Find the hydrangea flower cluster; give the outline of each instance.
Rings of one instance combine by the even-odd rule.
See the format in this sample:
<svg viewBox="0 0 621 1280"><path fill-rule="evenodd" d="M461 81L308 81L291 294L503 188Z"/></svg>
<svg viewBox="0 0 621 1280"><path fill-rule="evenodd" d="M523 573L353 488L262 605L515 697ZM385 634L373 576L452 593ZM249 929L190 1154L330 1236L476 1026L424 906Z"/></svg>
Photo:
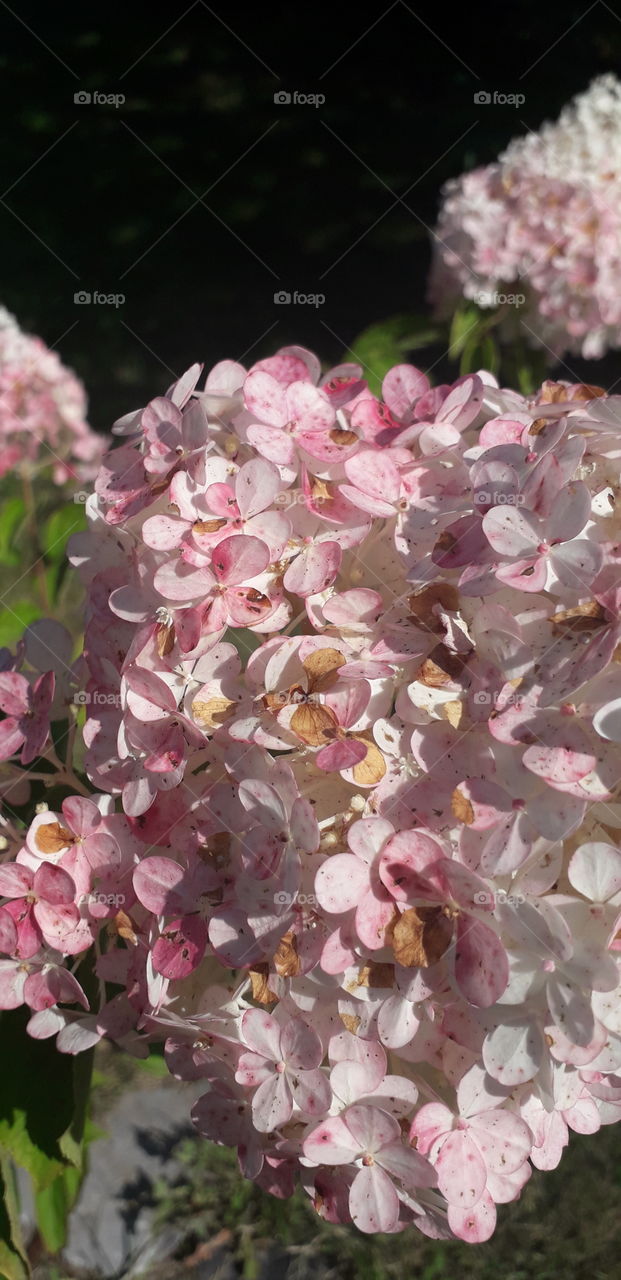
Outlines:
<svg viewBox="0 0 621 1280"><path fill-rule="evenodd" d="M57 485L73 479L88 481L95 476L108 443L90 429L86 419L87 407L84 387L74 373L63 365L56 353L48 348L41 339L24 333L13 316L0 306L0 477L16 468L48 466Z"/></svg>
<svg viewBox="0 0 621 1280"><path fill-rule="evenodd" d="M440 313L450 313L461 294L485 308L496 307L505 300L501 328L511 340L520 319L528 326L521 336L548 347L556 357L569 350L593 359L621 345L621 280L619 258L621 232L621 83L613 74L601 76L564 108L558 120L511 142L495 163L476 169L448 182L443 189L443 201L434 239L434 262L430 282L431 299ZM517 314L510 298L517 293L525 298Z"/></svg>
<svg viewBox="0 0 621 1280"><path fill-rule="evenodd" d="M106 1036L139 1057L160 1040L172 1075L204 1085L192 1117L205 1138L237 1148L242 1173L276 1196L287 1197L299 1180L322 1217L370 1232L397 1232L413 1224L427 1235L481 1242L493 1234L497 1206L518 1197L532 1170L556 1167L571 1131L585 1134L621 1119L621 646L621 532L618 512L621 400L591 387L548 382L529 399L502 388L485 372L436 388L409 364L390 369L378 399L354 364L322 372L314 355L292 346L246 370L230 360L216 365L199 391L200 366L114 428L123 442L107 455L86 506L90 530L73 536L69 553L87 588L84 658L71 665L71 646L45 622L29 630L19 654L2 659L0 752L16 780L36 756L41 777L55 762L67 795L55 812L42 805L10 860L0 865L0 1008L28 1004L33 1037L56 1037L60 1052L78 1054ZM46 738L48 719L71 718L85 704L83 774L60 760ZM86 952L92 953L100 1000L90 1006L80 976Z"/></svg>

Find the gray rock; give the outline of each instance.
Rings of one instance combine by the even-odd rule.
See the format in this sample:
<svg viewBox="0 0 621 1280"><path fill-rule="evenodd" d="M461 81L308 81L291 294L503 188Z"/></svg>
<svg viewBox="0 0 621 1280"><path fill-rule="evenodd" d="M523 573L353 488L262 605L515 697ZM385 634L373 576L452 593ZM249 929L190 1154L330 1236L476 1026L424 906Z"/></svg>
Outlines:
<svg viewBox="0 0 621 1280"><path fill-rule="evenodd" d="M79 1274L97 1280L123 1280L140 1275L139 1264L147 1273L151 1266L171 1256L180 1243L180 1232L164 1230L153 1240L152 1209L154 1183L162 1179L172 1182L180 1172L172 1153L180 1139L194 1132L190 1119L190 1110L194 1100L205 1089L203 1084L172 1088L163 1087L126 1093L106 1119L107 1136L92 1143L89 1149L89 1169L70 1220L68 1239L63 1255L65 1264Z"/></svg>

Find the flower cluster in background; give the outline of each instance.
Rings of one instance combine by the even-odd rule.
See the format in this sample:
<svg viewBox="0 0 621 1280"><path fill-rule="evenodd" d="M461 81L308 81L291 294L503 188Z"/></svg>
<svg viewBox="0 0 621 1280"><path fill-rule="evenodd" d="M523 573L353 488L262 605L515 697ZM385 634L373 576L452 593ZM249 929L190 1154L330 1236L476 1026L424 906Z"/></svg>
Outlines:
<svg viewBox="0 0 621 1280"><path fill-rule="evenodd" d="M500 307L501 329L511 339L521 323L529 343L549 348L552 357L575 351L591 359L621 345L621 84L612 73L598 78L564 109L558 120L511 142L495 163L474 170L446 183L434 243L434 262L430 283L430 296L439 313L448 314L462 295L486 309Z"/></svg>
<svg viewBox="0 0 621 1280"><path fill-rule="evenodd" d="M91 430L86 420L87 406L84 387L75 374L64 366L55 352L47 348L42 339L24 333L13 316L4 308L0 308L0 477L13 470L32 473L48 467L57 485L72 480L90 480L95 475L107 445L105 440Z"/></svg>
<svg viewBox="0 0 621 1280"><path fill-rule="evenodd" d="M621 546L618 505L620 399L586 386L547 382L530 398L502 388L485 372L436 388L410 364L393 367L375 397L357 366L343 365L323 375L313 354L292 346L246 370L230 360L215 366L199 391L200 366L115 427L122 443L106 456L86 508L89 530L72 538L69 555L87 590L84 658L71 665L71 643L49 622L30 628L16 655L3 651L0 694L4 802L29 773L63 787L64 800L39 810L22 839L8 810L4 821L13 856L0 867L0 1008L30 1007L29 1033L75 1055L106 1036L139 1057L160 1040L172 1075L206 1085L192 1116L206 1138L237 1148L243 1173L277 1196L289 1196L299 1178L323 1218L385 1233L415 1225L427 1235L482 1242L494 1232L497 1205L518 1197L532 1170L555 1168L571 1131L588 1134L621 1118L621 853ZM79 974L85 953L92 953L100 998L90 1006ZM74 767L73 742L82 705L84 758Z"/></svg>

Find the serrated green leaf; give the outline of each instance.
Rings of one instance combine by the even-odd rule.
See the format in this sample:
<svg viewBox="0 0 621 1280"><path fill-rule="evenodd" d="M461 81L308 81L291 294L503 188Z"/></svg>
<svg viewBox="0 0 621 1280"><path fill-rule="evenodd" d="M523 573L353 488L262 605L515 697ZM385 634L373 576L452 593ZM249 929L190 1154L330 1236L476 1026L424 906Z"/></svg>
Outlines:
<svg viewBox="0 0 621 1280"><path fill-rule="evenodd" d="M11 647L21 638L26 627L41 616L41 606L27 600L21 600L17 602L11 602L11 608L0 610L0 645Z"/></svg>
<svg viewBox="0 0 621 1280"><path fill-rule="evenodd" d="M29 1172L38 1191L47 1187L60 1175L68 1161L80 1168L84 1159L82 1142L92 1055L80 1055L75 1058L58 1053L53 1040L37 1041L28 1036L25 1028L30 1013L21 1009L0 1015L0 1032L3 1052L0 1056L0 1150Z"/></svg>
<svg viewBox="0 0 621 1280"><path fill-rule="evenodd" d="M244 664L248 657L263 642L264 636L242 627L243 628L229 628L225 634L225 640L236 647Z"/></svg>
<svg viewBox="0 0 621 1280"><path fill-rule="evenodd" d="M19 1218L19 1209L14 1171L8 1158L0 1153L0 1277L4 1280L29 1280L30 1271L23 1242Z"/></svg>
<svg viewBox="0 0 621 1280"><path fill-rule="evenodd" d="M78 1168L68 1167L48 1186L35 1194L35 1208L37 1223L43 1242L50 1254L56 1254L64 1247L66 1240L69 1214L77 1198L82 1179L82 1173Z"/></svg>
<svg viewBox="0 0 621 1280"><path fill-rule="evenodd" d="M0 521L0 564L10 567L20 563L20 554L15 545L15 540L19 527L23 523L26 513L25 503L21 496L14 496L2 501Z"/></svg>
<svg viewBox="0 0 621 1280"><path fill-rule="evenodd" d="M404 361L408 353L429 346L441 337L440 329L430 325L426 317L402 314L387 319L371 326L358 335L346 355L346 359L352 359L360 363L369 386L375 394L381 394L381 384L388 370L394 365Z"/></svg>
<svg viewBox="0 0 621 1280"><path fill-rule="evenodd" d="M41 541L41 547L48 561L54 564L64 561L66 544L71 534L82 530L86 527L86 523L83 504L71 503L60 507L51 514L43 526Z"/></svg>
<svg viewBox="0 0 621 1280"><path fill-rule="evenodd" d="M474 339L479 328L485 324L485 320L478 308L473 304L463 304L457 308L454 314L449 333L449 355L454 359L463 352L466 344Z"/></svg>
<svg viewBox="0 0 621 1280"><path fill-rule="evenodd" d="M460 371L462 375L475 372L480 369L485 369L495 374L500 366L500 354L496 344L491 335L482 333L478 329L464 346L460 363Z"/></svg>

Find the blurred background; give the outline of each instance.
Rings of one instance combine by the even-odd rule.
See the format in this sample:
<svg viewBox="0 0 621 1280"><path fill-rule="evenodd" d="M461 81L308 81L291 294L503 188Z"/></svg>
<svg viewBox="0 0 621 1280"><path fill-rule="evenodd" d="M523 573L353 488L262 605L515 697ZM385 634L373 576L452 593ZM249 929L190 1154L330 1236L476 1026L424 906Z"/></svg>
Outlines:
<svg viewBox="0 0 621 1280"><path fill-rule="evenodd" d="M424 310L430 237L444 180L494 158L513 136L539 127L597 75L621 63L621 20L603 0L547 6L528 0L509 12L487 2L458 11L400 1L372 7L208 4L203 0L111 6L7 4L3 0L0 93L5 130L0 222L3 246L1 299L28 331L39 333L84 380L91 400L90 420L99 430L164 387L196 358L210 365L225 356L250 362L292 340L312 346L327 361L338 360L366 327L387 317ZM618 357L592 365L569 360L576 377L612 383L617 375ZM437 380L454 375L439 344L424 357ZM525 97L522 105L476 102L475 96L495 91ZM293 301L274 302L281 291Z"/></svg>

